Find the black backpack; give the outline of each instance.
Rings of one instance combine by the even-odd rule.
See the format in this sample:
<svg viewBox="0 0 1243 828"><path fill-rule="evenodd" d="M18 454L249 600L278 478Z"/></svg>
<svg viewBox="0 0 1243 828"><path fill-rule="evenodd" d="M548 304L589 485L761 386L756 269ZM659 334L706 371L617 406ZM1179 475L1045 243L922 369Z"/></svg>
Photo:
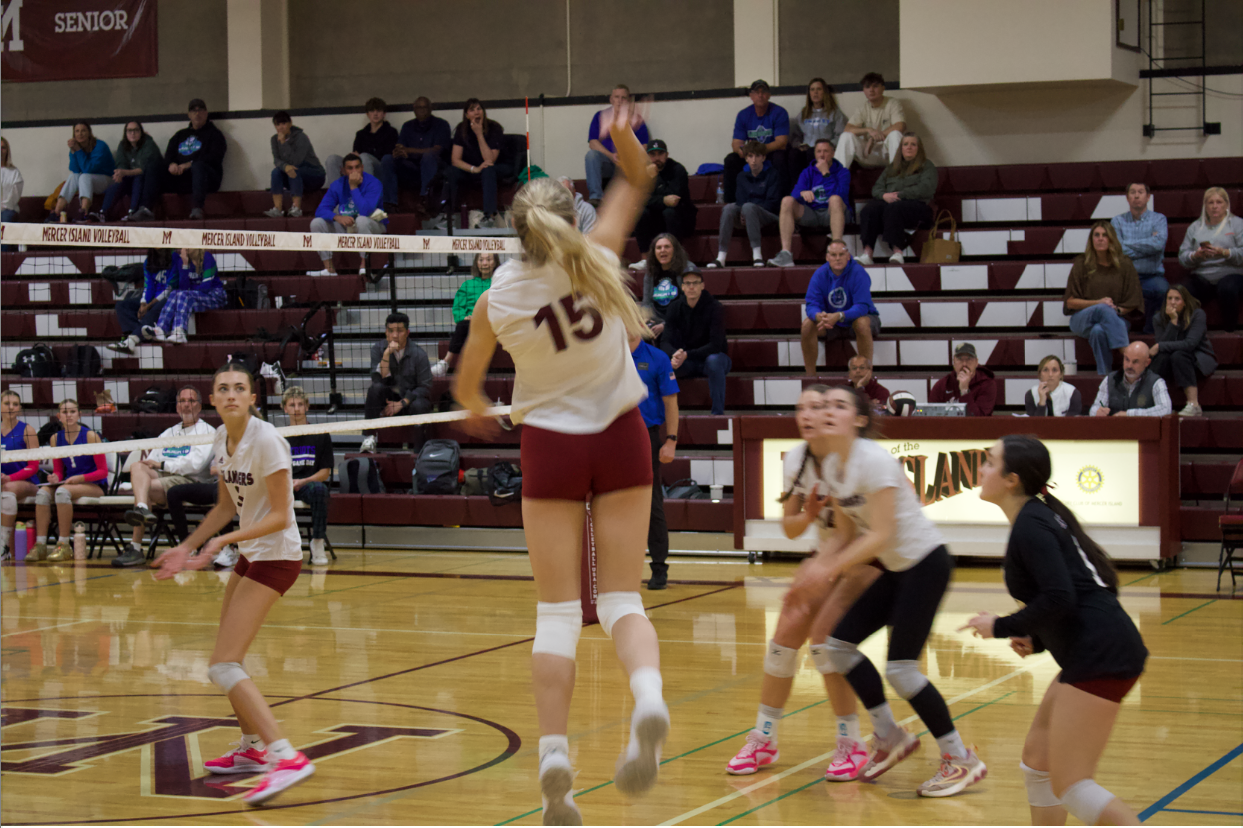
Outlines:
<svg viewBox="0 0 1243 828"><path fill-rule="evenodd" d="M102 374L101 358L97 349L91 345L75 345L70 348L63 369L63 377L96 377Z"/></svg>
<svg viewBox="0 0 1243 828"><path fill-rule="evenodd" d="M156 385L148 387L143 394L131 403L131 407L134 411L151 414L164 413L176 413L176 391L172 386L164 387Z"/></svg>
<svg viewBox="0 0 1243 828"><path fill-rule="evenodd" d="M346 494L374 494L385 493L385 488L379 474L378 467L369 458L351 458L345 460L339 465L337 473L342 492Z"/></svg>
<svg viewBox="0 0 1243 828"><path fill-rule="evenodd" d="M57 359L51 348L45 344L37 344L32 347L18 352L14 361L13 368L21 377L36 378L59 377L60 373Z"/></svg>
<svg viewBox="0 0 1243 828"><path fill-rule="evenodd" d="M244 273L236 278L232 285L226 287L226 307L232 308L256 310L270 308L271 304L268 294L268 287L266 283L253 281Z"/></svg>
<svg viewBox="0 0 1243 828"><path fill-rule="evenodd" d="M460 450L459 444L455 440L433 439L424 443L415 461L413 477L414 494L457 494L459 490Z"/></svg>
<svg viewBox="0 0 1243 828"><path fill-rule="evenodd" d="M51 439L65 427L55 419L51 419L42 425L37 432L37 437L40 447L47 447L51 445Z"/></svg>
<svg viewBox="0 0 1243 828"><path fill-rule="evenodd" d="M499 461L489 468L488 472L487 491L490 502L495 506L521 502L522 488L522 477L520 469L507 461Z"/></svg>
<svg viewBox="0 0 1243 828"><path fill-rule="evenodd" d="M670 499L687 499L692 500L707 499L710 495L704 492L698 483L689 477L678 481L671 485L664 488L664 497Z"/></svg>

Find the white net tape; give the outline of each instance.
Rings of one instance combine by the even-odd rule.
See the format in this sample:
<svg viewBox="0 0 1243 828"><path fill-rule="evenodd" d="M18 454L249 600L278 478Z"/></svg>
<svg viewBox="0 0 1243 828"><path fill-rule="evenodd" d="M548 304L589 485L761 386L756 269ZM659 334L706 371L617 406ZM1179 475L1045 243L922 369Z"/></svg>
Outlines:
<svg viewBox="0 0 1243 828"><path fill-rule="evenodd" d="M0 462L19 462L40 461L72 456L121 453L173 447L212 444L216 438L214 434L174 436L91 444L83 444L12 451L0 451ZM462 420L471 416L466 410L371 419L365 419L280 427L277 431L285 436L327 433L356 433L378 429L425 425ZM486 416L502 417L510 414L511 406L498 406L488 409Z"/></svg>

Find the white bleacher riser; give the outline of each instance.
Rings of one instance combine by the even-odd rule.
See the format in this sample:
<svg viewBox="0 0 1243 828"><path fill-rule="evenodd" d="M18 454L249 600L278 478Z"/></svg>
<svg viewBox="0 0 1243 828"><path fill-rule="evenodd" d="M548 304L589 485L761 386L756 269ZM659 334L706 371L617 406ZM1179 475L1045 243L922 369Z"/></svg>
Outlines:
<svg viewBox="0 0 1243 828"><path fill-rule="evenodd" d="M944 367L950 365L950 351L949 342L945 340L907 340L897 343L901 366L917 366L922 367L929 366Z"/></svg>
<svg viewBox="0 0 1243 828"><path fill-rule="evenodd" d="M1082 254L1087 245L1090 228L1069 228L1064 231L1061 239L1053 252L1057 254Z"/></svg>

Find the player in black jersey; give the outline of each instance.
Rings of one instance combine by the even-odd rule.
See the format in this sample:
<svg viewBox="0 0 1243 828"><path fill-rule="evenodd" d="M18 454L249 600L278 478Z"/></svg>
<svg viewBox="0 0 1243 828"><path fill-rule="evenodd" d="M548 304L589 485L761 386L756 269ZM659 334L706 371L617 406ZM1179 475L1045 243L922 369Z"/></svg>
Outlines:
<svg viewBox="0 0 1243 828"><path fill-rule="evenodd" d="M1025 607L1006 617L981 612L964 625L983 637L1009 637L1012 649L1022 657L1047 649L1062 669L1045 694L1024 744L1021 767L1024 772L1033 825L1064 825L1068 812L1086 824L1139 825L1135 812L1092 779L1124 697L1142 674L1147 653L1139 632L1117 599L1118 579L1106 552L1085 533L1072 512L1046 490L1052 467L1048 449L1032 435L1008 435L991 447L981 473L980 499L999 505L1012 525L1003 566L1006 589Z"/></svg>

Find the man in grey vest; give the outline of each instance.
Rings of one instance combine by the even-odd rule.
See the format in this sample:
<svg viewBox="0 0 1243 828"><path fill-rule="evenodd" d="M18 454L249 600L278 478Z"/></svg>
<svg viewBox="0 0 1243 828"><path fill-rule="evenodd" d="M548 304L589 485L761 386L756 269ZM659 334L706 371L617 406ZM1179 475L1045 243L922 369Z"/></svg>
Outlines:
<svg viewBox="0 0 1243 828"><path fill-rule="evenodd" d="M1172 413L1172 405L1165 381L1147 368L1151 362L1148 346L1140 341L1134 341L1123 350L1123 368L1110 373L1102 379L1095 401L1090 410L1091 416L1101 417L1116 416L1164 416Z"/></svg>

